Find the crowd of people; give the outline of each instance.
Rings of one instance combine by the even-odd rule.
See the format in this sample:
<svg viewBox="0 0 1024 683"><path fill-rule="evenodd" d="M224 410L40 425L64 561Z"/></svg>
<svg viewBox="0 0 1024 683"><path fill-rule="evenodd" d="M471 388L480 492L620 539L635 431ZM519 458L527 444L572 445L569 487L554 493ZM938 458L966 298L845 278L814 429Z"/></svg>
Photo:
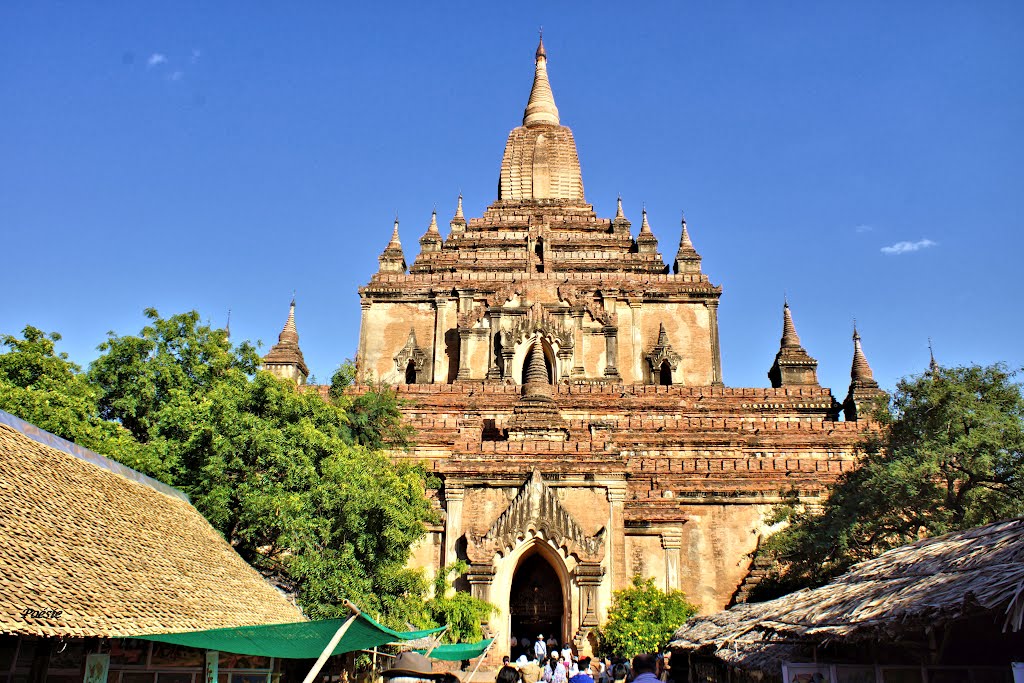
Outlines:
<svg viewBox="0 0 1024 683"><path fill-rule="evenodd" d="M558 643L539 637L534 641L516 639L511 651L516 657L514 661L510 656L503 657L503 664L496 677L496 683L621 683L665 683L667 671L662 656L651 653L638 655L631 660L611 658L593 660L589 657L578 657L569 644L560 648ZM403 652L396 656L391 667L381 673L386 683L459 683L459 678L451 673L434 673L431 661L424 655L414 652Z"/></svg>
<svg viewBox="0 0 1024 683"><path fill-rule="evenodd" d="M498 673L496 683L586 683L623 683L627 680L643 683L661 683L662 668L660 656L652 654L639 655L631 661L613 658L592 659L588 657L578 657L569 643L560 645L552 635L546 639L542 633L533 640L513 636L510 646L510 656L504 657L502 669Z"/></svg>

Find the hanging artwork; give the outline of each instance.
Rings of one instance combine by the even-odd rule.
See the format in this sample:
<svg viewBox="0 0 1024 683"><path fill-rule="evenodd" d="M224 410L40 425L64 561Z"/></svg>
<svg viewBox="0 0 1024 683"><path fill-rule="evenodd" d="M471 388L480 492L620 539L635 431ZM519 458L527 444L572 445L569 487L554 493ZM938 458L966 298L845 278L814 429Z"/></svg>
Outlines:
<svg viewBox="0 0 1024 683"><path fill-rule="evenodd" d="M109 654L89 654L86 659L85 673L83 683L107 683L110 659Z"/></svg>

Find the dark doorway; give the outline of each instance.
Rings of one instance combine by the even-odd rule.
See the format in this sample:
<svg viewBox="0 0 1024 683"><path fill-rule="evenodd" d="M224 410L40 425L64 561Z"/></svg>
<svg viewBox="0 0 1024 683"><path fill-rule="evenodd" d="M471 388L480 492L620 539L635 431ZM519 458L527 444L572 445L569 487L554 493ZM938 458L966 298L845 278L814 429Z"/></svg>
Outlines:
<svg viewBox="0 0 1024 683"><path fill-rule="evenodd" d="M405 384L417 384L417 372L415 362L412 360L410 360L407 366L405 373Z"/></svg>
<svg viewBox="0 0 1024 683"><path fill-rule="evenodd" d="M451 384L456 380L460 363L460 340L458 331L455 329L450 329L444 334L445 352L448 362L448 368L447 383Z"/></svg>
<svg viewBox="0 0 1024 683"><path fill-rule="evenodd" d="M671 368L669 362L666 360L661 363L659 373L659 384L665 386L672 386L672 377Z"/></svg>
<svg viewBox="0 0 1024 683"><path fill-rule="evenodd" d="M563 596L561 582L555 570L542 554L536 552L521 559L514 575L509 596L511 623L511 633L518 638L529 638L532 643L540 633L546 638L553 634L561 644L563 636Z"/></svg>

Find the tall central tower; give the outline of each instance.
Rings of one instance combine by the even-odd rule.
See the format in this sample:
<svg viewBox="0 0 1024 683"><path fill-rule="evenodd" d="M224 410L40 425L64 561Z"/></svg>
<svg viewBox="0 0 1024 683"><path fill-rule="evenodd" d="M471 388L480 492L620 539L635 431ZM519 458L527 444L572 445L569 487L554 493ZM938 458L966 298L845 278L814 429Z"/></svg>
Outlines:
<svg viewBox="0 0 1024 683"><path fill-rule="evenodd" d="M547 54L542 43L536 50L533 83L521 124L509 133L500 165L497 196L480 217L466 219L460 197L446 237L440 234L436 213L425 215L418 255L407 260L397 221L371 281L360 289L362 320L357 361L359 380L392 384L402 399L403 418L415 431L415 445L391 456L427 463L442 487L429 492L444 520L414 549L412 563L433 573L457 560L468 562L470 590L499 607L489 622L502 656L511 635L533 638L540 632L587 651L613 597L635 575L653 578L664 589L681 588L707 611L717 610L749 590L748 565L772 506L793 495L810 504L819 500L823 487L850 468L864 421L838 421L839 405L829 389L818 386L817 363L802 346L788 304L783 310L783 334L767 388L726 388L722 383L717 312L721 289L709 281L684 219L680 225L677 251L666 263L645 210L635 233L619 199L614 217L599 218L586 198L574 134L562 123L549 80ZM855 360L850 406L862 405L877 391L865 360Z"/></svg>
<svg viewBox="0 0 1024 683"><path fill-rule="evenodd" d="M536 51L533 84L521 124L508 135L500 169L497 198L480 217L466 221L460 200L446 239L441 237L434 214L420 241L420 252L408 269L397 226L380 260L380 270L360 292L363 309L358 364L361 379L393 383L440 384L466 380L523 384L523 369L533 348L543 354L552 384L613 382L707 386L721 383L717 309L720 292L701 271L701 262L683 223L675 263L666 265L644 211L639 232L634 237L620 200L614 218L599 218L585 199L580 162L572 131L561 123L548 75L546 52L542 41Z"/></svg>

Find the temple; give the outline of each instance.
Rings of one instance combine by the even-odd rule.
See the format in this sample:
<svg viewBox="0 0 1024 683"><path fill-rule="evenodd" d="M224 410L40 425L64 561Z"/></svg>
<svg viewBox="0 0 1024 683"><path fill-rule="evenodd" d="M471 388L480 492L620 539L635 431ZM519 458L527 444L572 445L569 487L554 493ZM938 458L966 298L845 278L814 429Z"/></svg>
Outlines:
<svg viewBox="0 0 1024 683"><path fill-rule="evenodd" d="M678 229L678 248L665 259L645 210L635 233L619 198L614 218L600 218L585 198L580 161L572 130L562 125L549 79L544 43L536 51L533 84L521 125L509 132L500 164L497 199L478 218L465 219L460 197L446 237L440 234L435 211L419 242L419 254L407 262L396 221L376 274L359 291L362 310L357 364L358 382L392 384L407 402L402 413L415 431L415 446L392 457L426 463L442 484L432 495L443 519L414 550L413 563L433 573L459 559L470 564L464 587L499 607L488 627L504 645L511 636L553 635L587 652L615 591L628 585L634 575L654 578L664 589L681 589L707 613L742 599L757 576L750 572L750 553L758 547L771 506L794 495L809 505L819 502L825 486L854 465L855 446L870 426L862 406L879 393L856 336L853 379L845 408L817 380L817 361L802 347L788 303L783 306L781 347L768 373L771 387L733 388L724 386L717 314L722 288L709 279L684 217ZM306 366L296 362L275 372L303 381ZM277 348L290 342L295 320L290 316Z"/></svg>

